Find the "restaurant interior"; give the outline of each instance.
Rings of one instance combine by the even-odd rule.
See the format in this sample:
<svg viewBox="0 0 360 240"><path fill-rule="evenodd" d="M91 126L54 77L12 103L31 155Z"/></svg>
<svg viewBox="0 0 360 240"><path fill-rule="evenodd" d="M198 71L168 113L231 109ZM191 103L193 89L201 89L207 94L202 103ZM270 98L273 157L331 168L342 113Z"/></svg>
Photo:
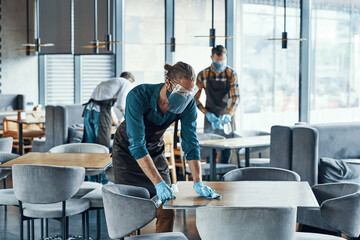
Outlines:
<svg viewBox="0 0 360 240"><path fill-rule="evenodd" d="M0 0L0 239L55 239L93 239L242 240L321 240L360 239L360 142L357 138L360 134L360 0Z"/></svg>

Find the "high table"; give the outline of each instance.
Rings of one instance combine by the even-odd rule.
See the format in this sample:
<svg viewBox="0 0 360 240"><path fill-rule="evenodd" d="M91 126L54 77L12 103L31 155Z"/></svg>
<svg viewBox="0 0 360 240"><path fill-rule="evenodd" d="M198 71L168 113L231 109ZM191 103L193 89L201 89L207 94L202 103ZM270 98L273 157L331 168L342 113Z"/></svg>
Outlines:
<svg viewBox="0 0 360 240"><path fill-rule="evenodd" d="M15 164L45 165L60 166L71 166L84 167L87 174L93 172L104 171L111 165L112 159L108 153L28 153L17 158L0 165L0 169L10 169Z"/></svg>
<svg viewBox="0 0 360 240"><path fill-rule="evenodd" d="M179 192L175 194L177 198L169 200L163 208L166 209L187 209L205 206L215 206L252 207L270 207L291 206L311 208L319 208L318 203L308 183L309 182L283 181L240 181L236 182L204 182L204 184L210 187L223 197L220 199L207 199L197 194L193 188L193 182L178 182L178 188Z"/></svg>
<svg viewBox="0 0 360 240"><path fill-rule="evenodd" d="M11 118L13 117L8 117L7 120L13 122L17 123L18 124L19 138L19 155L23 155L23 124L44 124L45 122L45 118L29 118L25 120L18 120L17 117Z"/></svg>
<svg viewBox="0 0 360 240"><path fill-rule="evenodd" d="M205 140L199 141L200 147L213 149L210 152L210 180L215 182L216 178L216 150L223 150L227 149L232 150L239 150L245 147L245 166L248 167L250 166L250 148L257 147L265 147L270 146L270 136L269 135L265 136L258 136L238 138L217 139L215 140Z"/></svg>

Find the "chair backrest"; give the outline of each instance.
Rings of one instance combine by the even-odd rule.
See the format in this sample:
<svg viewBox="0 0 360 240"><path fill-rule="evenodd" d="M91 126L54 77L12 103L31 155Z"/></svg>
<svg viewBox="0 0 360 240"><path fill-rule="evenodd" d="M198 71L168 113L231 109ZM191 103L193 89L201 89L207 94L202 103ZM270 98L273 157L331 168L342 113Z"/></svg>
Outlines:
<svg viewBox="0 0 360 240"><path fill-rule="evenodd" d="M13 142L13 138L11 137L7 137L5 138L1 138L0 141L0 152L11 153L12 151Z"/></svg>
<svg viewBox="0 0 360 240"><path fill-rule="evenodd" d="M206 140L212 140L221 139L225 139L225 137L223 136L211 133L199 133L198 132L197 137L199 141ZM205 159L210 156L210 151L212 151L208 148L201 148L200 146L200 153L201 159Z"/></svg>
<svg viewBox="0 0 360 240"><path fill-rule="evenodd" d="M13 165L12 169L14 193L17 199L26 203L43 204L57 203L58 202L64 201L72 197L78 191L84 180L85 174L85 169L81 167L63 167L55 166L33 165Z"/></svg>
<svg viewBox="0 0 360 240"><path fill-rule="evenodd" d="M103 202L109 237L113 239L121 238L134 231L144 226L150 222L156 217L157 209L153 201L151 201L149 192L145 188L126 185L121 185L115 184L113 185L107 185L103 186L102 190Z"/></svg>
<svg viewBox="0 0 360 240"><path fill-rule="evenodd" d="M296 207L201 207L196 210L196 223L197 229L202 240L211 240L215 239L230 240L236 239L247 240L261 239L262 240L290 240L294 239L296 222Z"/></svg>
<svg viewBox="0 0 360 240"><path fill-rule="evenodd" d="M248 168L242 168L233 170L227 173L223 176L224 181L300 181L300 176L296 173L292 171L285 169L276 168L268 167L250 167Z"/></svg>
<svg viewBox="0 0 360 240"><path fill-rule="evenodd" d="M0 164L3 164L7 162L16 158L20 157L20 155L16 154L14 154L6 152L0 152ZM1 173L1 169L0 171Z"/></svg>
<svg viewBox="0 0 360 240"><path fill-rule="evenodd" d="M49 150L50 153L109 153L109 149L103 145L90 143L71 143L69 144L65 144L54 147Z"/></svg>
<svg viewBox="0 0 360 240"><path fill-rule="evenodd" d="M54 111L54 134L55 132L54 141L54 146L56 146L62 144L68 143L68 136L69 136L68 132L68 127L72 125L81 124L83 124L83 119L82 115L84 107L82 105L78 104L72 104L74 105L59 106L55 106Z"/></svg>

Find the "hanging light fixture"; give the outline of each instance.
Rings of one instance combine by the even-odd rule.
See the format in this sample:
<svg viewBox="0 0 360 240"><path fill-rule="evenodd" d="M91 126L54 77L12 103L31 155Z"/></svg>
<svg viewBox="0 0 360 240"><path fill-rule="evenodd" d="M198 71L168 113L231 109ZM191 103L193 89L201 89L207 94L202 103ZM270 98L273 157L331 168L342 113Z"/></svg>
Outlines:
<svg viewBox="0 0 360 240"><path fill-rule="evenodd" d="M110 0L107 0L107 33L105 37L105 40L97 40L97 33L98 29L97 22L97 0L94 0L94 40L90 41L91 45L86 45L82 47L85 48L93 48L95 53L97 54L99 48L109 50L107 51L112 51L112 44L119 43L123 43L119 41L112 41L112 37L110 29L111 24L110 23L111 19L110 8Z"/></svg>
<svg viewBox="0 0 360 240"><path fill-rule="evenodd" d="M36 32L36 36L35 43L30 43L30 37L29 18L29 0L27 0L26 3L26 9L27 29L27 43L22 44L25 48L16 49L19 51L25 51L26 55L30 55L30 52L40 52L42 46L43 47L50 47L55 45L52 43L41 43L40 35L39 18L40 18L39 13L39 0L36 0L35 4L35 12L36 10L35 16Z"/></svg>
<svg viewBox="0 0 360 240"><path fill-rule="evenodd" d="M218 38L223 38L228 39L233 37L231 36L216 36L216 31L214 27L214 0L212 0L212 29L211 27L209 36L194 36L198 38L203 37L209 38L209 46L211 47L215 47L216 43L215 45L215 39Z"/></svg>
<svg viewBox="0 0 360 240"><path fill-rule="evenodd" d="M282 44L282 48L285 49L287 49L287 44L289 40L293 40L302 41L307 39L301 38L289 38L287 37L286 26L286 0L284 0L284 29L282 33L282 38L270 38L267 40L281 40Z"/></svg>

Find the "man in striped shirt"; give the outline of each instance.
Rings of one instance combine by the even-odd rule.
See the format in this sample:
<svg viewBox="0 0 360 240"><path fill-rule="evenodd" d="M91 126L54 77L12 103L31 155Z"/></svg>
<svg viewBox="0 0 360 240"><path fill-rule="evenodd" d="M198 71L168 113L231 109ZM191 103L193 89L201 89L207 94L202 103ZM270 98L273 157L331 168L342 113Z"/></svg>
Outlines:
<svg viewBox="0 0 360 240"><path fill-rule="evenodd" d="M222 45L218 45L212 48L212 54L211 56L212 62L211 66L200 72L197 77L197 85L199 90L195 97L197 106L201 112L205 114L204 129L204 133L215 133L229 138L231 135L225 134L223 129L225 124L231 123L233 131L235 128L234 114L239 103L240 98L237 75L235 71L226 65L226 50ZM220 157L220 163L230 163L231 150L222 150ZM200 96L203 88L206 95L206 99L205 108L200 101Z"/></svg>

